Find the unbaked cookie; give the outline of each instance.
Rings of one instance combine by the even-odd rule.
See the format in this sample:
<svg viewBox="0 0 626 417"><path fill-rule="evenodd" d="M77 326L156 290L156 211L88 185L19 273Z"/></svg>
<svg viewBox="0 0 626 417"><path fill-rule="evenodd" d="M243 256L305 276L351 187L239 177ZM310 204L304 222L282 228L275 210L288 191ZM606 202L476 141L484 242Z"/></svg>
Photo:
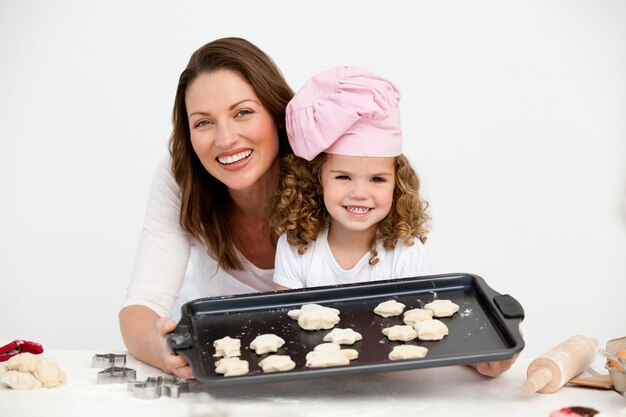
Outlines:
<svg viewBox="0 0 626 417"><path fill-rule="evenodd" d="M459 310L459 306L449 300L437 299L425 305L424 308L432 311L435 317L450 317Z"/></svg>
<svg viewBox="0 0 626 417"><path fill-rule="evenodd" d="M228 337L230 336L226 336L226 337L213 341L213 346L216 352L215 351L214 357L222 357L227 358L236 357L241 355L240 349L241 345L240 339Z"/></svg>
<svg viewBox="0 0 626 417"><path fill-rule="evenodd" d="M299 309L290 310L288 313L289 317L297 320L300 327L306 330L310 330L331 329L340 321L339 316L339 310L332 308L326 307L316 304L305 304Z"/></svg>
<svg viewBox="0 0 626 417"><path fill-rule="evenodd" d="M362 335L350 328L346 328L344 329L340 328L336 328L324 336L323 341L328 342L332 342L341 345L353 345L357 341L362 340Z"/></svg>
<svg viewBox="0 0 626 417"><path fill-rule="evenodd" d="M436 319L418 322L414 326L414 328L417 332L419 340L441 340L446 335L448 335L448 327L444 323Z"/></svg>
<svg viewBox="0 0 626 417"><path fill-rule="evenodd" d="M270 355L265 358L259 362L259 365L265 373L276 372L281 372L290 370L295 368L295 362L291 359L289 355Z"/></svg>
<svg viewBox="0 0 626 417"><path fill-rule="evenodd" d="M230 357L228 358L223 358L216 362L216 367L215 372L220 374L224 374L225 377L241 375L247 374L249 371L249 363L245 360L243 360L237 357Z"/></svg>
<svg viewBox="0 0 626 417"><path fill-rule="evenodd" d="M279 348L285 344L285 340L278 336L274 334L263 334L256 337L250 344L250 348L254 350L258 356L269 352L277 352L278 348Z"/></svg>
<svg viewBox="0 0 626 417"><path fill-rule="evenodd" d="M391 360L403 360L412 359L423 358L427 355L428 349L424 347L420 346L412 345L398 345L400 346L395 346L389 354L388 357Z"/></svg>
<svg viewBox="0 0 626 417"><path fill-rule="evenodd" d="M316 368L348 365L350 362L358 357L358 352L353 349L341 349L341 346L335 343L323 343L315 347L313 351L307 353L305 367Z"/></svg>
<svg viewBox="0 0 626 417"><path fill-rule="evenodd" d="M374 313L386 318L389 317L399 316L404 309L405 305L401 303L394 300L391 300L380 303L374 310Z"/></svg>
<svg viewBox="0 0 626 417"><path fill-rule="evenodd" d="M397 341L409 341L414 339L418 337L418 333L412 326L406 325L395 325L390 327L382 329L382 333L390 339L388 340Z"/></svg>
<svg viewBox="0 0 626 417"><path fill-rule="evenodd" d="M416 309L407 310L403 315L403 320L405 324L409 325L413 325L419 321L431 320L433 316L433 312L430 310L415 308Z"/></svg>

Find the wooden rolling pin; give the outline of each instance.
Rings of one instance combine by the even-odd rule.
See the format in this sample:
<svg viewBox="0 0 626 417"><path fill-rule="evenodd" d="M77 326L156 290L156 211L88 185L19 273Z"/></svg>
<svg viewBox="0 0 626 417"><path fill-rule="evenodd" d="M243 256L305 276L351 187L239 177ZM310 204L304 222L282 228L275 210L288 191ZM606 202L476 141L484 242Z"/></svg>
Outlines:
<svg viewBox="0 0 626 417"><path fill-rule="evenodd" d="M571 379L580 373L592 363L595 357L598 344L596 339L581 335L575 335L561 343L531 362L527 371L527 379L523 385L523 390L528 393L536 392L545 393L551 393L557 390L564 385Z"/></svg>

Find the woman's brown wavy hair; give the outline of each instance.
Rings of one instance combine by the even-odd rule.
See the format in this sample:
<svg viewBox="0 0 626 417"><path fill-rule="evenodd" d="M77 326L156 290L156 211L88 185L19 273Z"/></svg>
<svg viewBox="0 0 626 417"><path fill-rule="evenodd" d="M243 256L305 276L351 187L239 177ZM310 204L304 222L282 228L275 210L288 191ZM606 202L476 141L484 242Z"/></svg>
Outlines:
<svg viewBox="0 0 626 417"><path fill-rule="evenodd" d="M173 112L173 129L169 144L174 178L180 187L181 199L180 223L182 228L207 247L209 251L219 262L219 266L225 269L242 269L242 263L236 253L233 238L230 217L232 203L226 186L208 173L201 163L192 147L185 99L187 88L199 75L223 69L236 72L250 84L264 107L271 114L278 129L279 145L279 159L291 152L284 126L286 104L293 98L293 92L280 71L271 58L257 47L246 40L239 38L232 37L215 40L203 46L193 53L185 70L181 73L177 87Z"/></svg>
<svg viewBox="0 0 626 417"><path fill-rule="evenodd" d="M273 205L274 209L270 219L275 235L286 233L289 244L297 247L300 254L305 252L309 242L314 241L322 229L329 226L329 214L324 205L321 181L321 171L326 159L326 154L322 153L310 162L291 154L284 157L281 166L279 187ZM417 237L422 243L426 242L430 217L427 213L428 202L422 199L419 194L420 184L419 178L408 160L403 154L395 159L395 183L392 206L389 213L378 225L376 234L370 245L371 256L369 262L372 265L378 262L376 242L382 241L384 248L394 248L398 239L409 245L413 244L413 239Z"/></svg>

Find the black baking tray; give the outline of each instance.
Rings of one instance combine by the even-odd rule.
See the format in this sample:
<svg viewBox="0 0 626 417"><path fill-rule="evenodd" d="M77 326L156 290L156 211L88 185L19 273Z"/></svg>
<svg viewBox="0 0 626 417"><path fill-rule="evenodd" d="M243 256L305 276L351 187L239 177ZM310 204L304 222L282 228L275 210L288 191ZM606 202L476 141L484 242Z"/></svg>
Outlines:
<svg viewBox="0 0 626 417"><path fill-rule="evenodd" d="M182 317L173 332L167 335L167 343L172 351L185 357L191 366L195 378L210 386L228 386L255 383L265 383L318 377L466 364L507 359L523 349L524 343L519 331L519 325L524 317L523 307L511 296L500 294L489 287L483 278L473 274L455 273L305 289L198 299L184 304L181 309ZM394 346L403 343L388 340L382 333L383 328L402 323L401 317L384 318L373 313L374 308L381 302L393 299L406 304L405 310L422 307L436 298L451 300L461 307L454 316L440 319L449 327L449 335L440 341L412 341L406 343L420 345L429 348L426 358L400 361L390 361L387 356ZM346 366L323 368L308 368L304 367L306 354L316 346L330 330L305 331L286 313L307 303L316 303L340 310L340 321L335 327L344 328L349 327L361 333L364 338L351 346L343 346L358 350L359 357ZM297 366L291 371L264 374L257 363L269 354L259 356L248 346L255 337L265 333L273 333L287 341L277 354L290 354ZM215 363L213 341L226 336L241 339L241 359L249 361L250 371L247 375L227 377L215 373Z"/></svg>

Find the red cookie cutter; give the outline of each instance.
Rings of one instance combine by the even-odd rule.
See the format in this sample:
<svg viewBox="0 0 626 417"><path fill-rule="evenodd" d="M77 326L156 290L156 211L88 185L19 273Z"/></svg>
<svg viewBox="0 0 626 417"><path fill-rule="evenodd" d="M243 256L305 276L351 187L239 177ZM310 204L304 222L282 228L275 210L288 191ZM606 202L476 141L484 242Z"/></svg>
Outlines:
<svg viewBox="0 0 626 417"><path fill-rule="evenodd" d="M34 342L27 341L23 340L16 340L0 348L0 362L6 361L12 357L21 353L26 353L39 354L43 352L43 348L41 344Z"/></svg>

